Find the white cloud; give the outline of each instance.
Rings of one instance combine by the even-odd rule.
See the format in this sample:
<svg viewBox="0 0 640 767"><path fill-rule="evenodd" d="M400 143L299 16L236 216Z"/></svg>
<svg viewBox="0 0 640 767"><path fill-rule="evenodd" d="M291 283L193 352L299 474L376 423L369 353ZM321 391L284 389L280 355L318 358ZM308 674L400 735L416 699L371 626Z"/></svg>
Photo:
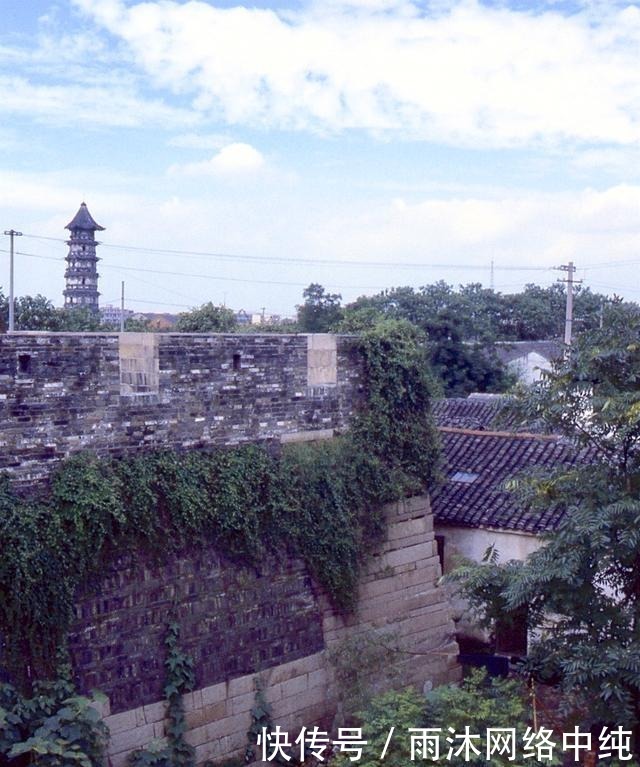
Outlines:
<svg viewBox="0 0 640 767"><path fill-rule="evenodd" d="M146 125L158 125L177 128L192 125L197 122L197 116L190 112L169 106L159 101L146 100L128 88L115 85L86 86L74 84L46 84L32 82L23 77L0 75L0 89L3 94L1 108L3 113L13 113L30 115L40 120L64 125L75 124L123 127L132 127Z"/></svg>
<svg viewBox="0 0 640 767"><path fill-rule="evenodd" d="M181 174L193 176L246 174L262 170L265 166L265 158L258 150L246 143L237 142L226 145L210 159L203 161L171 166L169 172L175 174Z"/></svg>
<svg viewBox="0 0 640 767"><path fill-rule="evenodd" d="M587 174L596 171L615 174L620 178L637 177L640 172L640 147L628 147L608 147L585 149L574 153L571 158L571 163L574 168Z"/></svg>
<svg viewBox="0 0 640 767"><path fill-rule="evenodd" d="M364 291L362 286L422 285L442 278L454 284L489 280L490 261L495 260L497 289L512 291L531 281L548 284L559 276L552 268L573 259L588 287L640 299L636 265L616 266L624 262L637 261L640 250L640 186L624 185L547 195L529 191L481 195L476 192L423 199L391 198L386 201L319 198L311 201L296 189L284 189L280 178L263 174L260 194L249 194L244 186L199 183L196 191L182 189L177 178L156 184L98 174L95 168L68 169L54 173L8 171L0 167L0 206L5 212L5 224L29 234L58 238L56 242L21 238L17 250L46 256L41 259L19 256L16 287L20 293L41 292L60 302L66 249L64 228L85 196L91 212L106 229L102 235L101 290L106 301L119 294L121 280L126 280L130 298L185 303L185 294L195 306L207 300L222 301L226 291L228 304L288 313L300 300L303 286L317 281L351 301ZM242 254L265 258L264 263L243 261L126 250L111 245ZM415 268L318 265L316 259L414 263ZM308 264L278 263L265 259L282 255L308 260ZM210 279L161 274L165 272L209 275ZM543 271L511 272L502 267L532 267ZM294 284L290 286L269 285L269 280ZM147 272L128 271L133 267L146 268Z"/></svg>
<svg viewBox="0 0 640 767"><path fill-rule="evenodd" d="M534 192L515 192L492 198L465 197L435 198L415 203L397 197L387 205L335 214L309 230L310 242L304 250L312 257L330 253L371 261L396 261L419 264L451 264L451 269L416 269L413 273L391 270L383 279L389 285L401 284L406 273L408 284L424 284L442 278L454 283L480 280L487 284L490 263L494 259L498 272L501 267L533 267L532 271L509 276L512 282L549 282L555 277L552 268L572 258L581 269L610 260L633 259L640 249L640 186L620 185L599 191L587 189L577 193L542 194ZM635 282L621 270L610 269L609 281L617 280L617 291L636 299ZM457 264L482 267L484 271L453 268Z"/></svg>
<svg viewBox="0 0 640 767"><path fill-rule="evenodd" d="M570 141L633 144L640 140L640 10L635 6L562 15L560 11L545 6L537 13L485 6L474 0L437 3L437 13L409 0L335 0L311 3L298 13L240 7L220 8L201 1L152 0L126 4L120 0L74 0L77 6L127 43L138 65L161 86L193 97L196 110L222 117L229 123L324 131L358 128L461 145L504 146Z"/></svg>

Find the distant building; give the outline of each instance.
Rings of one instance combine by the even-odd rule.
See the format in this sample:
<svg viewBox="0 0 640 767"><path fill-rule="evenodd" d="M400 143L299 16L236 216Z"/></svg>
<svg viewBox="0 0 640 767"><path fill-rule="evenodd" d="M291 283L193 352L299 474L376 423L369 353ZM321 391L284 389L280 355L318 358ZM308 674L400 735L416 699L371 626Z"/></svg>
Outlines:
<svg viewBox="0 0 640 767"><path fill-rule="evenodd" d="M562 345L559 341L549 340L533 341L501 342L496 343L495 348L498 359L506 366L508 370L516 375L518 381L528 385L540 380L543 371L550 371L554 360L562 356Z"/></svg>
<svg viewBox="0 0 640 767"><path fill-rule="evenodd" d="M264 311L260 312L248 312L242 309L235 312L235 316L237 324L242 326L253 325L261 325L265 324L274 325L281 323L281 316L276 314L266 314Z"/></svg>
<svg viewBox="0 0 640 767"><path fill-rule="evenodd" d="M237 324L243 326L247 325L251 323L251 315L242 309L236 312L235 316Z"/></svg>
<svg viewBox="0 0 640 767"><path fill-rule="evenodd" d="M144 313L136 313L133 318L148 322L148 328L151 330L173 330L177 320L177 315L170 313L159 313L148 312Z"/></svg>
<svg viewBox="0 0 640 767"><path fill-rule="evenodd" d="M103 307L100 307L99 311L102 323L120 327L122 311L120 307L115 307L111 305L107 305ZM135 313L131 310L124 309L124 320L131 316Z"/></svg>
<svg viewBox="0 0 640 767"><path fill-rule="evenodd" d="M65 273L66 287L64 291L65 303L65 308L85 307L97 313L99 309L99 302L97 262L95 232L105 230L93 219L84 201L75 216L65 228L70 231L70 238L67 242L70 251L66 257L67 267Z"/></svg>
<svg viewBox="0 0 640 767"><path fill-rule="evenodd" d="M274 314L266 314L263 312L258 313L252 313L250 316L250 323L253 325L260 325L265 324L274 325L280 323L280 315Z"/></svg>

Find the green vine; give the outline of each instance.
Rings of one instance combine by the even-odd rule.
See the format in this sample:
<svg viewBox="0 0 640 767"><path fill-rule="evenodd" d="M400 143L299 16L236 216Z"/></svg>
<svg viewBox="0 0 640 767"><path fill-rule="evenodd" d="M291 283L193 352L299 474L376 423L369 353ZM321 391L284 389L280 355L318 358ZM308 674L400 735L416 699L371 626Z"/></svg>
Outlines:
<svg viewBox="0 0 640 767"><path fill-rule="evenodd" d="M169 626L165 642L168 652L165 664L167 671L167 679L164 689L165 696L168 702L167 711L169 722L166 728L166 734L168 741L172 765L176 767L193 767L195 763L195 753L193 748L185 739L186 727L183 694L194 689L195 683L195 676L192 658L183 652L179 646L180 628L178 622L172 622Z"/></svg>
<svg viewBox="0 0 640 767"><path fill-rule="evenodd" d="M27 687L26 667L31 667L35 678L51 677L56 648L62 645L73 617L74 601L80 589L95 587L118 556L141 556L161 560L172 554L213 545L237 562L254 565L265 553L286 547L292 556L302 557L315 580L326 590L337 609L348 611L355 605L359 570L367 553L384 535L382 504L424 490L435 474L437 442L429 413L431 384L420 339L402 322L385 322L361 338L358 351L364 362L364 401L349 433L329 441L286 446L275 451L258 444L225 450L182 453L160 451L119 459L101 459L86 453L67 459L53 475L49 495L29 500L16 496L6 478L0 481L0 538L4 547L0 565L0 634L5 640L3 661L18 682Z"/></svg>
<svg viewBox="0 0 640 767"><path fill-rule="evenodd" d="M272 711L271 706L266 699L265 691L266 683L262 676L258 676L254 678L255 696L254 704L250 712L251 722L247 735L247 745L244 756L245 764L253 763L259 759L258 749L257 749L259 737L264 733L268 736L272 733L273 729ZM287 760L279 750L271 760L274 764L285 765L296 765L300 763L294 759Z"/></svg>
<svg viewBox="0 0 640 767"><path fill-rule="evenodd" d="M195 750L185 739L186 727L183 695L195 687L195 677L192 658L181 650L179 646L180 628L176 621L169 624L164 642L167 649L167 656L165 661L166 677L164 692L167 703L167 716L168 722L165 728L165 740L154 740L147 748L134 751L128 758L128 767L195 767Z"/></svg>
<svg viewBox="0 0 640 767"><path fill-rule="evenodd" d="M263 678L259 676L254 679L255 689L255 695L254 704L250 712L251 720L250 726L247 732L247 745L245 750L244 761L247 763L253 763L256 759L258 740L263 730L270 732L273 725L272 721L271 708L266 699L264 691L265 685Z"/></svg>
<svg viewBox="0 0 640 767"><path fill-rule="evenodd" d="M389 474L391 494L396 498L409 494L421 492L437 478L439 443L435 426L431 416L430 402L439 388L430 371L425 350L426 340L421 331L409 322L398 320L385 320L376 325L360 338L360 351L364 360L366 388L366 405L352 424L352 431L358 444L372 452L385 466Z"/></svg>
<svg viewBox="0 0 640 767"><path fill-rule="evenodd" d="M77 695L70 680L70 667L64 662L58 670L58 679L54 682L35 682L31 698L24 697L13 685L0 684L0 765L47 767L105 767L108 731L95 705L104 703L105 697L95 692L92 698Z"/></svg>

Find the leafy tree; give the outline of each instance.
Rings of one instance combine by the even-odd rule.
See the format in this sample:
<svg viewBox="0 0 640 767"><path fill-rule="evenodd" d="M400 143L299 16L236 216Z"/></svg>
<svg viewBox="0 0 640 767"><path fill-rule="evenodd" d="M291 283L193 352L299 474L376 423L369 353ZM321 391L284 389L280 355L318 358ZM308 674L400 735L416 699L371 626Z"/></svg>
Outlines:
<svg viewBox="0 0 640 767"><path fill-rule="evenodd" d="M310 333L323 333L335 331L342 317L341 300L341 295L327 293L322 285L316 283L312 283L303 291L304 303L297 307L298 317L298 324L301 332Z"/></svg>
<svg viewBox="0 0 640 767"><path fill-rule="evenodd" d="M425 333L428 361L435 375L440 379L445 396L462 396L474 391L504 391L511 385L512 379L496 356L490 340L492 331L483 323L490 315L487 305L496 294L482 289L479 285L471 285L457 293L448 285L441 281L416 291L410 287L396 288L369 298L360 298L346 309L340 329L344 331L360 331L383 317L408 321ZM483 338L482 344L470 340Z"/></svg>
<svg viewBox="0 0 640 767"><path fill-rule="evenodd" d="M608 309L603 328L580 335L569 354L532 391L522 397L519 408L525 422L536 418L550 430L572 439L577 446L590 450L594 463L519 484L526 502L542 505L554 504L565 511L562 524L546 539L546 544L520 565L508 564L508 577L501 577L496 564L477 572L468 589L478 602L489 606L489 613L501 600L507 610L528 609L530 627L536 629L538 637L531 649L527 666L542 678L553 679L581 700L591 725L623 725L634 729L637 754L640 730L640 320L622 305Z"/></svg>
<svg viewBox="0 0 640 767"><path fill-rule="evenodd" d="M436 688L425 697L411 688L400 692L394 691L377 696L358 717L362 721L363 737L367 742L359 764L363 767L381 767L386 764L395 767L409 767L422 760L419 756L411 760L411 728L440 728L442 732L439 738L439 760L456 767L464 765L490 765L494 767L511 764L506 754L492 754L490 759L486 759L486 729L491 728L515 728L520 735L529 724L523 687L519 680L488 680L484 672L475 671L459 685L447 685ZM458 743L450 744L446 739L449 735L449 726L458 734L463 734L467 726L471 734L481 736L474 744L480 755L472 751L469 759L455 755ZM340 767L350 763L346 756L341 755L335 760ZM395 730L391 741L387 743L391 727ZM386 744L387 750L384 760L380 758ZM454 749L450 759L447 754L453 744ZM535 767L540 763L527 759ZM517 752L522 750L518 744Z"/></svg>
<svg viewBox="0 0 640 767"><path fill-rule="evenodd" d="M70 332L96 332L105 330L113 333L114 329L112 326L106 326L102 324L100 316L98 313L86 307L81 307L65 308L67 307L56 310L58 317L58 325L56 330Z"/></svg>
<svg viewBox="0 0 640 767"><path fill-rule="evenodd" d="M31 296L25 296L17 298L15 304L15 324L17 329L24 330L38 330L53 331L59 329L59 316L57 311L50 300L39 294L33 297ZM8 301L7 303L7 316L8 314Z"/></svg>
<svg viewBox="0 0 640 767"><path fill-rule="evenodd" d="M154 332L154 328L151 327L151 322L149 318L142 316L129 316L125 318L125 332Z"/></svg>
<svg viewBox="0 0 640 767"><path fill-rule="evenodd" d="M223 306L216 306L212 302L208 302L188 312L179 314L175 329L179 332L194 332L198 333L217 332L232 332L236 330L237 325L234 313L231 309Z"/></svg>
<svg viewBox="0 0 640 767"><path fill-rule="evenodd" d="M59 313L50 300L39 294L34 297L30 296L16 297L14 304L15 314L14 318L16 330L38 330L53 331L59 329ZM8 329L9 319L9 302L7 297L0 291L0 321L4 330Z"/></svg>
<svg viewBox="0 0 640 767"><path fill-rule="evenodd" d="M459 321L453 314L443 313L428 324L426 328L428 339L427 345L430 364L436 376L442 381L445 396L464 396L472 392L498 392L507 390L513 382L505 367L498 359L492 345L488 344L484 346L464 342Z"/></svg>
<svg viewBox="0 0 640 767"><path fill-rule="evenodd" d="M56 308L51 301L39 294L35 296L23 296L15 298L15 326L17 330L24 330L54 332L58 331L77 332L97 331L106 329L101 323L100 315L86 307ZM5 331L8 326L9 303L7 298L0 290L0 323Z"/></svg>
<svg viewBox="0 0 640 767"><path fill-rule="evenodd" d="M0 684L0 765L10 764L19 767L31 765L38 767L103 767L106 763L106 750L108 731L93 703L103 703L105 698L96 692L93 699L76 695L72 684L62 678L54 682L42 682L37 684L32 698L28 699L19 694L15 688L8 684Z"/></svg>

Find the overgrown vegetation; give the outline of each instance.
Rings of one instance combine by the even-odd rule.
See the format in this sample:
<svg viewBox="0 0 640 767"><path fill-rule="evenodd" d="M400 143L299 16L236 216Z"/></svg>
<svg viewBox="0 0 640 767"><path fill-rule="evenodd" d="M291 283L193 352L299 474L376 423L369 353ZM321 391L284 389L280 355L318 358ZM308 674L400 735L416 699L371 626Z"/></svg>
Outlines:
<svg viewBox="0 0 640 767"><path fill-rule="evenodd" d="M591 449L594 462L518 483L524 502L543 507L552 504L565 512L561 525L546 537L546 545L531 555L524 563L500 565L494 563L466 569L466 591L491 619L500 608L507 611L527 610L529 627L537 633L528 658L528 670L539 678L557 683L581 705L586 726L622 726L633 729L636 759L640 750L640 495L640 322L622 311L611 316L607 326L580 337L564 360L521 400L518 407L525 421L538 420L555 433L563 434L581 447Z"/></svg>
<svg viewBox="0 0 640 767"><path fill-rule="evenodd" d="M358 763L364 767L407 767L421 761L445 761L455 767L465 765L492 765L496 767L513 763L506 754L494 754L487 760L486 732L488 728L515 728L521 735L529 724L526 700L521 682L516 680L487 679L483 671L474 671L459 685L446 685L435 689L425 697L412 688L401 691L391 691L375 697L366 708L357 715L362 725L363 739L368 742ZM428 754L418 750L412 755L410 729L434 728L436 742ZM472 750L469 755L457 752L460 742L455 740L449 728L459 735L463 735L467 726L468 732L481 737L472 741L479 754ZM338 767L344 767L350 763L347 755L340 755L336 761ZM528 759L527 763L538 764L534 759ZM381 758L387 744L385 756Z"/></svg>
<svg viewBox="0 0 640 767"><path fill-rule="evenodd" d="M361 347L365 362L367 399L349 434L327 442L286 446L276 454L263 446L250 445L224 451L180 454L164 451L117 460L104 460L84 453L66 461L53 476L49 496L30 501L15 495L6 479L0 485L0 532L5 547L0 562L0 631L7 639L5 660L24 685L28 666L36 677L50 676L55 651L66 635L78 589L99 581L117 556L164 557L172 553L212 544L233 561L255 565L265 552L286 546L293 555L300 556L339 609L350 610L355 602L359 569L365 555L383 534L382 504L425 488L435 472L436 436L429 414L431 383L413 332L402 323L389 322L364 336Z"/></svg>
<svg viewBox="0 0 640 767"><path fill-rule="evenodd" d="M195 767L195 749L185 740L186 726L183 694L194 689L195 679L193 659L182 650L179 644L180 632L179 624L174 621L169 624L165 641L167 656L165 660L166 678L163 692L167 703L165 735L164 739L157 739L144 749L139 749L131 753L128 759L128 767Z"/></svg>
<svg viewBox="0 0 640 767"><path fill-rule="evenodd" d="M59 670L59 679L53 683L35 682L31 698L23 697L16 688L8 684L0 684L0 766L23 767L30 765L37 767L103 767L106 763L106 748L108 732L95 705L103 700L96 692L93 699L77 695L69 679L70 670L67 666Z"/></svg>
<svg viewBox="0 0 640 767"><path fill-rule="evenodd" d="M364 710L371 704L374 694L397 683L400 675L400 663L403 657L395 635L388 632L384 633L368 630L346 638L330 647L327 652L327 659L332 669L336 690L337 708L335 722L339 727L355 712Z"/></svg>

